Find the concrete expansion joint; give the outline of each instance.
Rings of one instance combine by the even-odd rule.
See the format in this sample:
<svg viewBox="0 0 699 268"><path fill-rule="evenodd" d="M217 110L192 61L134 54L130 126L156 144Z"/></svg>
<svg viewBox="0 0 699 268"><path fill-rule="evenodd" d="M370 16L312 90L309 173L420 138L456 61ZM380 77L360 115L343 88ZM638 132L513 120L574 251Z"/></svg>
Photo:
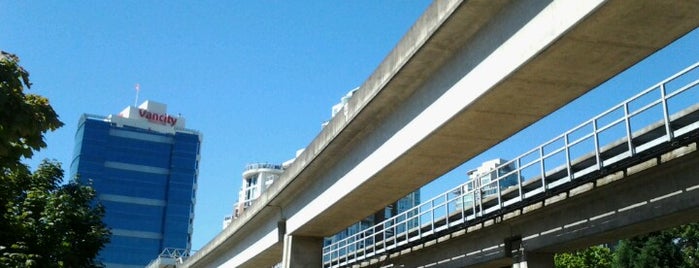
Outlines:
<svg viewBox="0 0 699 268"><path fill-rule="evenodd" d="M697 142L694 142L684 146L678 147L674 144L680 142L676 141L674 142L673 143L673 147L677 147L677 148L667 153L661 155L660 158L660 163L662 164L681 157L686 155L697 151Z"/></svg>
<svg viewBox="0 0 699 268"><path fill-rule="evenodd" d="M467 232L470 232L468 233L479 230L483 227L481 223L480 223L470 226L467 228Z"/></svg>
<svg viewBox="0 0 699 268"><path fill-rule="evenodd" d="M543 207L543 201L540 201L533 204L526 206L522 209L524 215L525 214L531 212L542 207Z"/></svg>
<svg viewBox="0 0 699 268"><path fill-rule="evenodd" d="M437 238L436 241L436 243L442 243L450 239L451 239L451 234L448 234Z"/></svg>
<svg viewBox="0 0 699 268"><path fill-rule="evenodd" d="M483 224L484 227L487 227L495 224L496 223L495 219L490 219L486 220Z"/></svg>
<svg viewBox="0 0 699 268"><path fill-rule="evenodd" d="M639 173L643 171L651 168L657 166L659 161L659 157L655 157L653 158L652 158L632 166L626 169L626 174L624 175L628 176Z"/></svg>
<svg viewBox="0 0 699 268"><path fill-rule="evenodd" d="M461 236L462 235L466 234L466 229L461 229L459 230L458 230L450 234L450 235L452 238Z"/></svg>
<svg viewBox="0 0 699 268"><path fill-rule="evenodd" d="M507 213L502 216L504 221L514 218L522 214L522 209L516 209L512 211Z"/></svg>
<svg viewBox="0 0 699 268"><path fill-rule="evenodd" d="M418 244L418 245L411 247L412 252L413 251L416 251L421 249L425 247L424 246L423 244Z"/></svg>
<svg viewBox="0 0 699 268"><path fill-rule="evenodd" d="M613 182L621 179L625 177L624 171L618 171L611 174L605 176L595 181L595 185L596 187L600 187Z"/></svg>
<svg viewBox="0 0 699 268"><path fill-rule="evenodd" d="M557 194L545 199L544 202L544 206L548 206L558 202L566 199L568 194L567 192L562 192L564 193Z"/></svg>
<svg viewBox="0 0 699 268"><path fill-rule="evenodd" d="M574 196L579 195L595 188L595 186L593 182L588 182L574 188L569 191L569 197L573 197Z"/></svg>

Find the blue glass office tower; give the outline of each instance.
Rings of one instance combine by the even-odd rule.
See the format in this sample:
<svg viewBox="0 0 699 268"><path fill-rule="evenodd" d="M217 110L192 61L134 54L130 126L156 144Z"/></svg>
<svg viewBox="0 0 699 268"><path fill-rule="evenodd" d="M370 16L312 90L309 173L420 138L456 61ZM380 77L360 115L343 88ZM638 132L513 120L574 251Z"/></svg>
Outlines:
<svg viewBox="0 0 699 268"><path fill-rule="evenodd" d="M147 101L138 107L128 107L117 115L103 116L83 115L78 126L73 160L71 164L71 175L78 175L82 182L91 181L97 192L99 201L105 206L106 212L104 220L112 232L111 241L100 253L98 258L109 268L119 268L144 267L167 247L190 250L200 147L202 136L197 131L184 129L184 118L168 115L164 104Z"/></svg>

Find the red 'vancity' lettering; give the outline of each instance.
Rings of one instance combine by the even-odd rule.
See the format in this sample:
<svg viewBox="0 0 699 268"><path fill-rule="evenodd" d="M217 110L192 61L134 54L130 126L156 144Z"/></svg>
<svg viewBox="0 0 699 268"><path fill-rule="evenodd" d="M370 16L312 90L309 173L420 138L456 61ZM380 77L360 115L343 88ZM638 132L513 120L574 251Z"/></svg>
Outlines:
<svg viewBox="0 0 699 268"><path fill-rule="evenodd" d="M148 119L149 121L153 121L158 122L164 124L170 124L168 125L173 126L177 123L177 118L171 116L166 114L160 114L151 112L143 109L139 109L139 115L144 118Z"/></svg>

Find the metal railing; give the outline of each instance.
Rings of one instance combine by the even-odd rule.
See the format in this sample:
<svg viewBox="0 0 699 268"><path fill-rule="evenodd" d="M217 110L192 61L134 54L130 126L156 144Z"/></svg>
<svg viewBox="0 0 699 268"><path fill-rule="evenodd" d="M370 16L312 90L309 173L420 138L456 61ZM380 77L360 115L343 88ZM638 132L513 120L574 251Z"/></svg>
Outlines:
<svg viewBox="0 0 699 268"><path fill-rule="evenodd" d="M283 170L283 166L278 164L262 163L252 163L246 165L245 170L246 171L257 169L268 169Z"/></svg>
<svg viewBox="0 0 699 268"><path fill-rule="evenodd" d="M507 169L497 179L477 187L470 180L415 207L360 232L323 248L322 267L338 267L352 264L376 256L398 251L413 243L458 230L500 214L507 209L525 205L530 201L539 198L548 192L559 191L580 182L633 163L641 156L660 152L688 137L696 138L699 126L699 66L698 62L591 119L510 161L500 165L495 169ZM514 175L518 182L512 186L501 184L507 179L511 180Z"/></svg>
<svg viewBox="0 0 699 268"><path fill-rule="evenodd" d="M148 268L174 267L176 267L176 264L182 263L184 259L189 258L190 254L189 250L185 249L177 248L165 248L158 256L157 258L153 260L145 267Z"/></svg>

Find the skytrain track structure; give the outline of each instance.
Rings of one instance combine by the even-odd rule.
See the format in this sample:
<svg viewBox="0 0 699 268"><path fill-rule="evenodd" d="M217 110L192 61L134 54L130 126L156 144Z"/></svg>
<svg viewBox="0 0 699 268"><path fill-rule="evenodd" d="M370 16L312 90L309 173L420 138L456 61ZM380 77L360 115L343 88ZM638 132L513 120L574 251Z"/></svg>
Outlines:
<svg viewBox="0 0 699 268"><path fill-rule="evenodd" d="M556 137L497 167L497 179L477 187L470 181L455 187L411 209L352 236L323 248L323 267L328 268L352 266L379 256L385 256L445 235L462 230L574 188L604 176L659 156L673 149L699 141L699 62L687 68ZM518 182L514 185L507 185L504 181L514 178Z"/></svg>

